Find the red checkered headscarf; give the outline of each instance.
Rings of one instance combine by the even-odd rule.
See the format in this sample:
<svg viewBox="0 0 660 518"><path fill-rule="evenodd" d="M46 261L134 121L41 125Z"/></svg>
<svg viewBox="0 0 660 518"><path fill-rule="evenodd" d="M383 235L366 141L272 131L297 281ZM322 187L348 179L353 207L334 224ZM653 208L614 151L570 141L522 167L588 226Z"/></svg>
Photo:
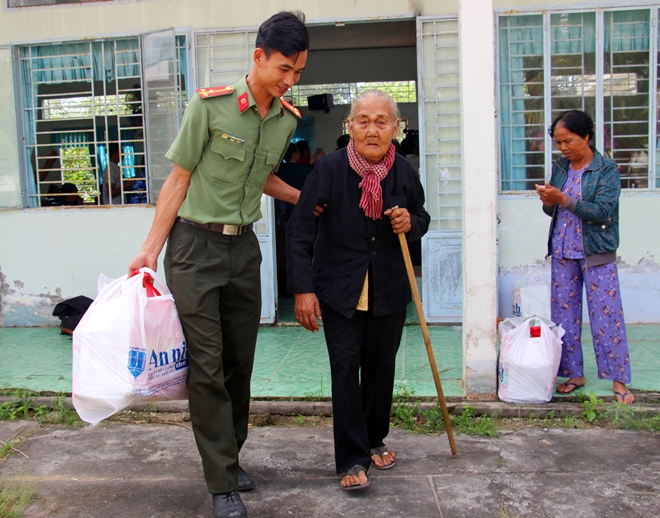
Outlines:
<svg viewBox="0 0 660 518"><path fill-rule="evenodd" d="M383 207L382 190L380 183L387 175L393 164L395 159L395 147L391 143L385 156L376 164L371 164L362 156L358 152L354 140L351 139L347 147L348 158L350 167L363 179L358 186L362 188L362 192L359 207L363 209L366 216L376 220L381 219L383 214Z"/></svg>

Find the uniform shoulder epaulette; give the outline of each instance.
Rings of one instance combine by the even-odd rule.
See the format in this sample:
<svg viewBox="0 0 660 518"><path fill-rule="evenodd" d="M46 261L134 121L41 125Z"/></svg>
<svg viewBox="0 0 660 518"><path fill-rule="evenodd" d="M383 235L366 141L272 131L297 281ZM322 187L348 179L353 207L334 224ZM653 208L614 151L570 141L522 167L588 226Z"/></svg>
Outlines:
<svg viewBox="0 0 660 518"><path fill-rule="evenodd" d="M281 104L299 118L302 118L300 111L288 102L282 98L280 98L280 100Z"/></svg>
<svg viewBox="0 0 660 518"><path fill-rule="evenodd" d="M205 88L200 88L196 91L199 96L203 99L224 95L232 93L235 89L231 86L217 86L213 87Z"/></svg>

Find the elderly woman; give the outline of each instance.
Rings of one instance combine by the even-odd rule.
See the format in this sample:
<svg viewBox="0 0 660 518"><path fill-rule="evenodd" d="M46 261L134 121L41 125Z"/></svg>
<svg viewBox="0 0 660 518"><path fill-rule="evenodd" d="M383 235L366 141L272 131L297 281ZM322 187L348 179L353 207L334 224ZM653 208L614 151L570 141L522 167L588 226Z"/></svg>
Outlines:
<svg viewBox="0 0 660 518"><path fill-rule="evenodd" d="M340 487L347 490L362 489L369 485L368 468L389 469L396 464L396 454L383 443L388 434L396 358L411 293L397 233L405 233L408 242L420 238L428 229L430 217L423 207L424 195L417 172L402 156L396 155L392 141L399 127L399 109L390 95L378 90L364 91L354 102L347 120L351 137L348 146L318 160L304 187L287 229L287 269L289 290L295 294L295 313L299 324L313 332L319 329L317 321L322 315L331 368L336 471L342 476ZM318 220L313 215L316 206L326 206Z"/></svg>
<svg viewBox="0 0 660 518"><path fill-rule="evenodd" d="M591 329L598 368L598 378L613 380L614 395L619 403L630 404L634 402L634 397L625 385L631 382L630 361L616 265L616 251L619 241L619 198L621 187L618 166L613 160L604 157L590 144L594 135L593 121L585 112L572 110L557 117L549 128L549 132L563 156L554 163L549 185L535 185L546 213L552 217L548 243L548 255L552 257L552 288L551 313L553 321L562 325L566 332L562 340L562 355L558 375L569 379L556 387L559 393L567 394L586 384L581 344L583 283L587 288L587 299Z"/></svg>

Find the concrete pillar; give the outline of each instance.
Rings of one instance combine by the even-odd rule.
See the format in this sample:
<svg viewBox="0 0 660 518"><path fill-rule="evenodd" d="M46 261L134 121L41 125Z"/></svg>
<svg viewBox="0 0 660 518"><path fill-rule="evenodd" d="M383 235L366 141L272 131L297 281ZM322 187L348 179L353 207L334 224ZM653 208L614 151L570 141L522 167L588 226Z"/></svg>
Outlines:
<svg viewBox="0 0 660 518"><path fill-rule="evenodd" d="M497 201L498 190L496 153L494 29L492 0L459 0L459 26L461 117L463 217L462 221L463 247L462 251L463 323L462 343L463 349L463 375L465 395L469 398L495 398L496 388L497 249L496 237Z"/></svg>

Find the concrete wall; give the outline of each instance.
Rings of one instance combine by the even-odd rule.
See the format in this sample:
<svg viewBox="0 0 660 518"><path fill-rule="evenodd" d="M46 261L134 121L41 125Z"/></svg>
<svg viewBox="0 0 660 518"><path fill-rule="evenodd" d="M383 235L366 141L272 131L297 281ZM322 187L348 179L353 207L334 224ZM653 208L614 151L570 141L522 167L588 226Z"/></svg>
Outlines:
<svg viewBox="0 0 660 518"><path fill-rule="evenodd" d="M660 323L660 229L657 224L660 219L660 197L656 194L624 191L620 200L620 247L618 251L618 265L625 318L627 323ZM501 317L511 316L511 293L515 283L523 277L530 267L540 268L550 279L550 259L545 259L550 218L543 213L538 198L531 194L527 196L512 196L500 197L498 209L499 306L498 313ZM588 320L585 303L585 320Z"/></svg>

